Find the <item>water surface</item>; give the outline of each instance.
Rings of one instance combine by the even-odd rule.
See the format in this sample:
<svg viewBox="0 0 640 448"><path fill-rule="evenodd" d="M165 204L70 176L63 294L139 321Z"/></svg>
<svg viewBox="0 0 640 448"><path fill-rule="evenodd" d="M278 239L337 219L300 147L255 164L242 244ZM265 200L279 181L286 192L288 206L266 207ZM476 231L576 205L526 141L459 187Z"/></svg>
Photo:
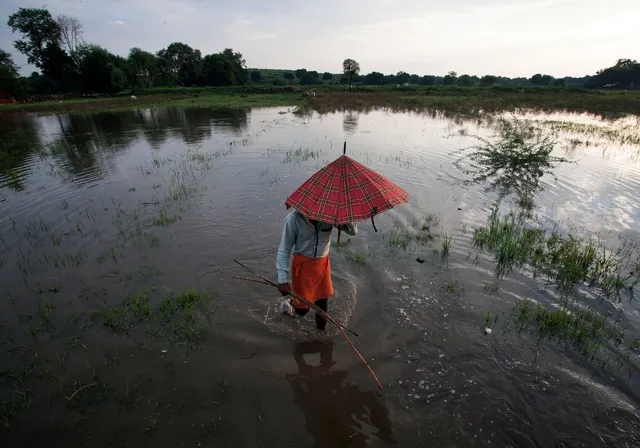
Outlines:
<svg viewBox="0 0 640 448"><path fill-rule="evenodd" d="M485 286L496 282L491 261L473 249L472 228L485 224L498 193L463 183L453 163L455 151L473 144L470 134L490 135L490 123L454 120L433 114L343 112L301 117L277 108L235 112L204 109L150 109L125 112L22 118L20 125L29 132L24 154L0 173L0 286L2 369L27 364L32 370L19 385L8 375L0 379L7 425L0 438L11 445L99 446L133 444L145 446L480 446L638 446L640 442L638 359L636 354L623 369L601 369L562 346L548 342L535 350L531 335L496 330L490 337L483 334L486 310L508 310L525 297L549 304L558 298L553 286L516 272L499 282L497 291ZM329 310L361 334L354 342L371 363L385 387L379 392L368 373L334 329L318 338L311 317L290 322L276 313L278 294L266 287L232 279L245 274L231 260L238 259L273 278L286 196L320 167L341 155L344 140L350 156L395 181L411 194L411 202L377 218L378 234L365 222L348 250L332 250L332 268L337 291ZM619 139L638 130L637 117L611 122L585 115L522 113L522 117L561 129L555 154L576 162L559 165L535 199L534 216L552 226L586 235L596 234L611 246L638 239L640 187L639 145L632 139ZM167 289L177 291L188 287L205 288L215 294L215 308L199 349L173 345L141 331L119 336L100 323L76 330L95 306L115 306L129 293L146 290L155 306ZM388 246L390 236L428 217L435 241L401 251ZM612 303L595 295L586 299L620 317L631 333L639 333L640 313L637 301ZM93 383L97 377L109 387L104 395L69 405L60 385ZM438 252L442 233L453 236L452 254L444 264ZM38 330L42 300L53 305L50 328ZM125 407L122 398L134 388L136 397ZM447 283L461 284L462 294L452 294ZM516 204L508 196L501 206L507 211ZM364 254L365 263L353 263L353 254ZM28 388L28 401L15 394Z"/></svg>

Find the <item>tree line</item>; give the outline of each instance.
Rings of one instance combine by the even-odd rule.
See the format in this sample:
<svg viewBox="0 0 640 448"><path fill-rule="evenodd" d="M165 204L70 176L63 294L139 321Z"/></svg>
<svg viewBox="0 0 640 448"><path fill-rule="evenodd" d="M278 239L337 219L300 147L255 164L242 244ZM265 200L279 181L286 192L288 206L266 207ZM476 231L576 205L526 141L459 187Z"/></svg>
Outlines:
<svg viewBox="0 0 640 448"><path fill-rule="evenodd" d="M21 38L14 42L15 49L25 55L29 63L34 65L40 70L27 77L20 77L16 66L8 52L0 49L0 90L19 98L30 95L47 95L59 93L114 94L129 88L133 94L139 88L148 88L154 86L224 86L245 84L249 78L246 63L241 54L228 49L218 53L203 56L200 51L180 42L175 42L155 53L132 47L127 57L117 55L98 45L85 42L83 38L83 26L76 18L60 15L54 18L47 9L19 8L18 12L9 16L7 24Z"/></svg>
<svg viewBox="0 0 640 448"><path fill-rule="evenodd" d="M603 88L640 88L640 63L630 59L620 59L614 66L598 71L594 76L555 78L547 74L536 74L529 78L512 78L489 75L480 77L453 71L444 76L410 74L403 71L391 75L375 71L362 75L357 61L347 58L343 63L343 72L339 74L303 69L284 71L248 69L241 54L230 49L203 56L200 51L180 42L175 42L154 53L133 47L125 58L112 53L103 47L83 41L83 25L75 18L64 15L53 17L46 8L20 8L17 12L9 16L7 24L20 38L14 42L15 49L27 57L27 61L39 69L27 77L21 77L9 53L0 48L0 95L10 95L18 99L34 95L71 94L115 94L124 90L135 93L137 89L158 86L224 86L243 85L248 83L278 85L297 84L302 85L343 84L350 89L354 85L412 85L432 86L436 85L469 87L476 86L486 87L494 85L519 86L541 86Z"/></svg>

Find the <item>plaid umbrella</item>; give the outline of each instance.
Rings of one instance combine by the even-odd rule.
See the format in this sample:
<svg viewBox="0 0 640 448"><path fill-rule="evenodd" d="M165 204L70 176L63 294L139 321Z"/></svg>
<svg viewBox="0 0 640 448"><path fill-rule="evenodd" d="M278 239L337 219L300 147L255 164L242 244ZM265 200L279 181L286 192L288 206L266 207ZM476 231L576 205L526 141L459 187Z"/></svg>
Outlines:
<svg viewBox="0 0 640 448"><path fill-rule="evenodd" d="M371 218L372 222L375 215L388 210L401 203L406 203L409 197L407 193L394 183L347 156L343 155L317 172L303 184L286 200L285 204L296 209L309 219L331 224L339 225Z"/></svg>

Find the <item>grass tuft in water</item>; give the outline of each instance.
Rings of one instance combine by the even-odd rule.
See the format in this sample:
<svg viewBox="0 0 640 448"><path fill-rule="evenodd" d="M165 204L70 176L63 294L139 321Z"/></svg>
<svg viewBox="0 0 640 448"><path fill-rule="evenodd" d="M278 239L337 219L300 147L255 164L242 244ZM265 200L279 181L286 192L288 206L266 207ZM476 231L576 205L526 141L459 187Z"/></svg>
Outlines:
<svg viewBox="0 0 640 448"><path fill-rule="evenodd" d="M152 312L146 292L141 292L127 296L120 304L109 310L99 313L103 315L105 319L104 324L114 332L124 334L128 333L130 329L133 325L142 321L148 319L152 316Z"/></svg>
<svg viewBox="0 0 640 448"><path fill-rule="evenodd" d="M533 332L537 337L539 342L543 340L552 341L577 350L581 355L590 360L595 359L597 352L606 344L612 344L617 347L624 343L625 335L625 330L616 323L609 324L605 315L601 314L591 307L582 307L572 301L567 301L562 308L554 309L534 303L529 299L525 299L515 307L512 317L519 331L527 330ZM626 350L633 350L633 341Z"/></svg>
<svg viewBox="0 0 640 448"><path fill-rule="evenodd" d="M166 208L161 208L158 215L153 218L153 223L158 226L168 226L175 223L181 219L181 216L174 213L168 215Z"/></svg>
<svg viewBox="0 0 640 448"><path fill-rule="evenodd" d="M431 231L432 227L438 223L436 215L430 215L417 221L413 222L410 228L402 228L397 222L391 230L383 233L383 238L386 242L389 249L394 250L400 249L405 251L409 251L416 246L427 246L434 240L434 236Z"/></svg>
<svg viewBox="0 0 640 448"><path fill-rule="evenodd" d="M367 261L371 254L370 248L366 248L368 249L354 250L354 251L347 249L344 250L344 253L346 260L357 265L363 267L367 265Z"/></svg>
<svg viewBox="0 0 640 448"><path fill-rule="evenodd" d="M320 156L320 151L316 151L309 149L298 148L298 149L286 152L285 156L282 162L284 164L294 165L298 165L309 160L318 159Z"/></svg>
<svg viewBox="0 0 640 448"><path fill-rule="evenodd" d="M497 203L493 208L487 227L476 228L474 235L474 245L481 250L494 254L497 262L496 273L499 278L507 274L515 268L520 268L526 265L531 266L537 275L542 275L556 283L562 290L571 290L580 284L599 287L606 296L621 300L621 292L626 289L632 291L640 280L638 268L629 271L618 257L612 252L597 246L592 240L582 240L570 235L561 235L557 232L548 232L540 228L528 227L512 214L500 216Z"/></svg>
<svg viewBox="0 0 640 448"><path fill-rule="evenodd" d="M449 257L451 248L452 246L452 236L447 234L445 231L442 235L442 242L441 255L442 259L446 259Z"/></svg>
<svg viewBox="0 0 640 448"><path fill-rule="evenodd" d="M465 292L465 288L464 284L457 280L448 280L445 285L447 292L452 294L455 298L460 299L464 296Z"/></svg>

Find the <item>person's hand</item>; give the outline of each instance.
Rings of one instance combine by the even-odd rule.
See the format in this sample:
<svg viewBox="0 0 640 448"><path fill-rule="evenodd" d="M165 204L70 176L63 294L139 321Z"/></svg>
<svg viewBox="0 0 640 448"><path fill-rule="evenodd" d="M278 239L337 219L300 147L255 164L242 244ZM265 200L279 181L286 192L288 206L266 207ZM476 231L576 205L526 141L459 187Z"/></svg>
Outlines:
<svg viewBox="0 0 640 448"><path fill-rule="evenodd" d="M291 287L289 283L282 283L277 285L277 287L282 296L286 296L290 294L291 290Z"/></svg>

